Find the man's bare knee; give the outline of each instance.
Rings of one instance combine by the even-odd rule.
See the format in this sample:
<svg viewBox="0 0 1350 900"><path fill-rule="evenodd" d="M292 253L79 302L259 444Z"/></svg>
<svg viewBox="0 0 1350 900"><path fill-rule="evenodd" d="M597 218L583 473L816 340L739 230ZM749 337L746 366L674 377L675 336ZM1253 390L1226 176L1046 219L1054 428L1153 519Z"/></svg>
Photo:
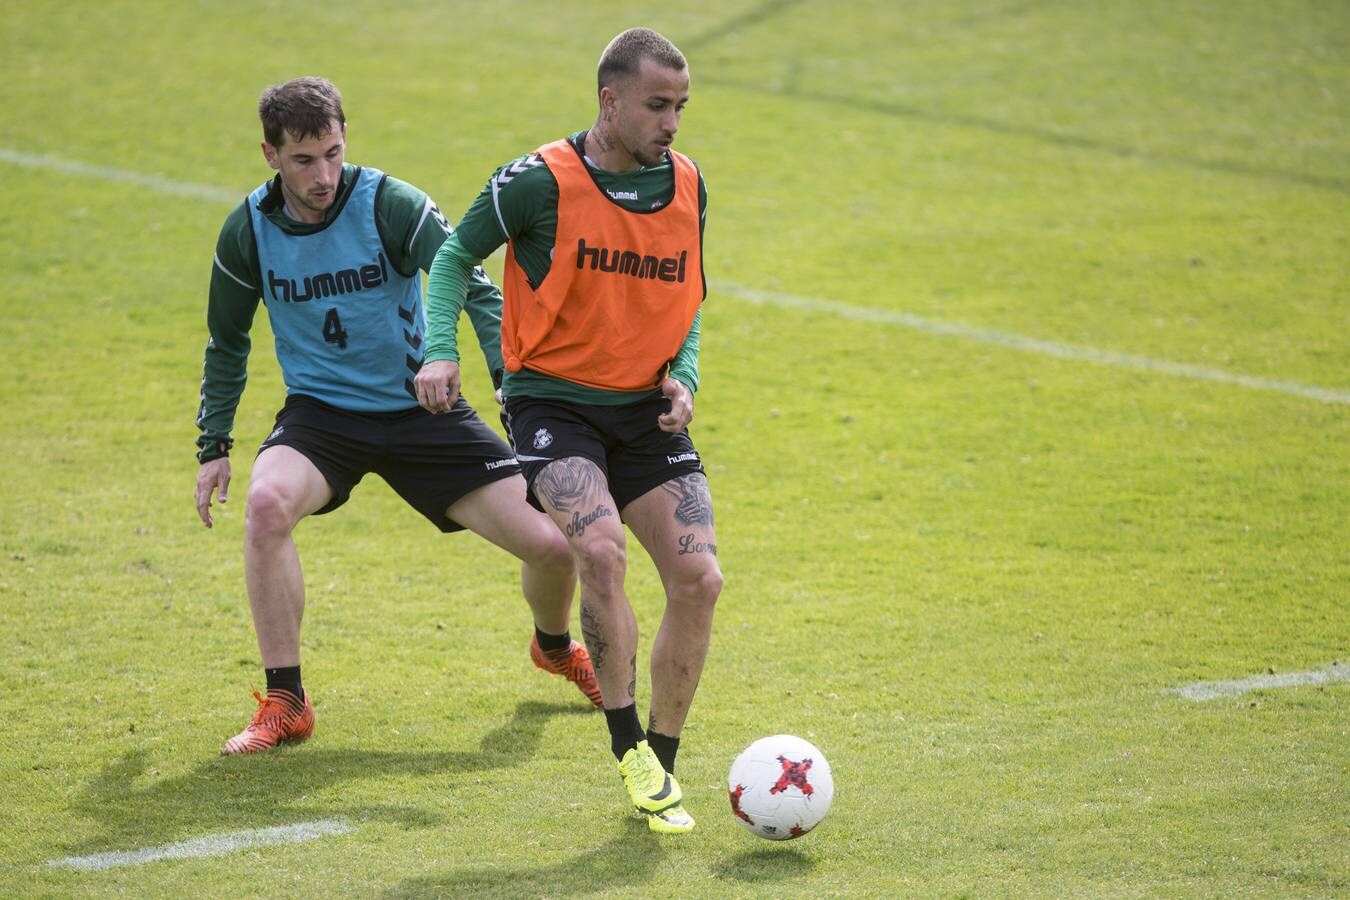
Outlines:
<svg viewBox="0 0 1350 900"><path fill-rule="evenodd" d="M602 535L593 538L589 536L583 541L573 544L578 574L584 584L596 591L607 593L614 589L621 589L626 569L626 550L621 541Z"/></svg>
<svg viewBox="0 0 1350 900"><path fill-rule="evenodd" d="M285 536L293 529L295 522L293 509L294 501L274 483L263 481L251 485L247 497L245 521L245 535L250 542L259 543Z"/></svg>
<svg viewBox="0 0 1350 900"><path fill-rule="evenodd" d="M677 579L670 585L669 600L691 607L703 608L709 611L714 607L723 588L724 578L719 567L713 565Z"/></svg>
<svg viewBox="0 0 1350 900"><path fill-rule="evenodd" d="M532 567L544 572L563 577L576 574L576 565L572 549L563 535L549 523L545 523L545 527L540 529L540 535L529 547L523 561Z"/></svg>

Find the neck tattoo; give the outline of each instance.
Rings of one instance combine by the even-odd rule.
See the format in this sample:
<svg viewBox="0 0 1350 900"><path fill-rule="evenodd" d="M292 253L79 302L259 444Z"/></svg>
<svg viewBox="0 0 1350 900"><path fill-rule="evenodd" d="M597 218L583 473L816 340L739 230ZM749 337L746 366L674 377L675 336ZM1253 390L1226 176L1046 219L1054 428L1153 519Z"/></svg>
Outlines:
<svg viewBox="0 0 1350 900"><path fill-rule="evenodd" d="M591 133L594 138L597 149L602 153L608 152L614 145L602 128L594 128Z"/></svg>

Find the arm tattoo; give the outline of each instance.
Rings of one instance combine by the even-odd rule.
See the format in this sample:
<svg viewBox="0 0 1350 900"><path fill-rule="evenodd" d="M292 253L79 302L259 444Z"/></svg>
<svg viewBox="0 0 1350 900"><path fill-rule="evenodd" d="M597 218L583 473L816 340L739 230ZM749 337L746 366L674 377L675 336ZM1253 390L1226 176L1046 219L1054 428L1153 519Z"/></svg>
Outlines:
<svg viewBox="0 0 1350 900"><path fill-rule="evenodd" d="M676 500L675 519L683 525L714 525L712 504L705 475L694 473L665 482L661 487Z"/></svg>
<svg viewBox="0 0 1350 900"><path fill-rule="evenodd" d="M603 669L608 643L601 635L598 617L590 606L583 602L581 608L580 616L584 640L586 644L591 657L592 663L597 672Z"/></svg>
<svg viewBox="0 0 1350 900"><path fill-rule="evenodd" d="M595 463L580 457L567 457L548 464L535 481L535 491L543 501L562 512L567 512L579 507L581 502L591 493L605 491L603 476Z"/></svg>

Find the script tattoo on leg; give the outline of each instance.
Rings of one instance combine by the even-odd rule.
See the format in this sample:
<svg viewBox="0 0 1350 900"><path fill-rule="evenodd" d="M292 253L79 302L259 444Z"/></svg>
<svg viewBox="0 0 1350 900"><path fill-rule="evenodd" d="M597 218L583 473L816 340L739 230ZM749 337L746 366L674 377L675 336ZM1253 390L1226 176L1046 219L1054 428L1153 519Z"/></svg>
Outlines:
<svg viewBox="0 0 1350 900"><path fill-rule="evenodd" d="M696 535L691 532L679 537L677 541L679 546L678 555L686 555L702 553L708 553L714 556L718 555L716 542L708 541L698 541Z"/></svg>
<svg viewBox="0 0 1350 900"><path fill-rule="evenodd" d="M712 503L705 475L693 473L665 482L661 487L677 501L673 517L683 525L714 525Z"/></svg>
<svg viewBox="0 0 1350 900"><path fill-rule="evenodd" d="M581 537L588 526L592 524L600 518L611 517L614 513L606 506L602 504L584 516L577 511L573 511L572 521L564 527L564 533L569 537Z"/></svg>
<svg viewBox="0 0 1350 900"><path fill-rule="evenodd" d="M630 681L628 687L628 694L630 699L635 699L636 693L636 655L635 653L630 662Z"/></svg>
<svg viewBox="0 0 1350 900"><path fill-rule="evenodd" d="M605 489L599 468L591 461L578 457L568 457L551 463L545 467L536 480L535 489L541 498L556 509L563 512L573 511L586 496L594 491Z"/></svg>
<svg viewBox="0 0 1350 900"><path fill-rule="evenodd" d="M598 617L590 606L583 601L580 616L584 640L589 651L594 668L598 671L603 668L608 644L601 635Z"/></svg>

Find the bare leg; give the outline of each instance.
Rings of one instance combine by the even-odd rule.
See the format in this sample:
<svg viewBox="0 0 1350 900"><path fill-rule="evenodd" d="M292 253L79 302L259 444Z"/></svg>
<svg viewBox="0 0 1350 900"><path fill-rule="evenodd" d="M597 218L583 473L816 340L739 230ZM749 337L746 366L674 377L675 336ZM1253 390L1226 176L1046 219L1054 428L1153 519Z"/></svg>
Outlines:
<svg viewBox="0 0 1350 900"><path fill-rule="evenodd" d="M580 457L571 457L551 462L536 479L534 489L549 516L565 536L576 564L581 586L581 623L584 637L596 674L606 709L616 709L635 703L637 622L623 587L626 568L626 539L613 498L609 494L604 474L595 463Z"/></svg>
<svg viewBox="0 0 1350 900"><path fill-rule="evenodd" d="M651 653L651 695L649 729L675 738L680 735L699 681L709 647L714 609L724 581L717 560L712 505L705 476L695 473L669 481L633 501L623 511L630 528L651 556L661 576L668 601Z"/></svg>
<svg viewBox="0 0 1350 900"><path fill-rule="evenodd" d="M522 589L537 628L547 634L560 635L569 630L570 609L576 582L575 571L571 551L565 538L549 519L527 504L525 479L518 475L490 483L473 491L453 504L446 512L450 518L522 560L521 573Z"/></svg>
<svg viewBox="0 0 1350 900"><path fill-rule="evenodd" d="M305 598L301 565L292 536L293 529L301 519L323 507L334 496L325 479L307 458L289 446L277 445L264 450L255 461L249 484L246 508L244 562L250 605L263 666L267 668L297 666L300 662L300 628Z"/></svg>

